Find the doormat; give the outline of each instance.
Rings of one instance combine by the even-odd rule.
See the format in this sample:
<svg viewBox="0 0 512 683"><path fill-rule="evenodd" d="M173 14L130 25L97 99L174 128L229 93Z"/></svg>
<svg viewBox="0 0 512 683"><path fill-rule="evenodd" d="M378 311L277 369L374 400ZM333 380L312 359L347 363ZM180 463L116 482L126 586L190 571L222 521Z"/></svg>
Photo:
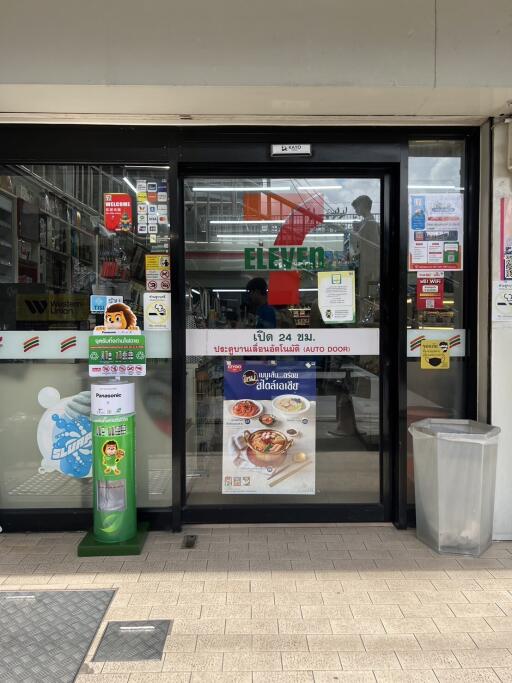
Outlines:
<svg viewBox="0 0 512 683"><path fill-rule="evenodd" d="M114 594L113 590L83 591L0 591L0 682L5 683L40 683L44 681L55 683L72 683L75 678Z"/></svg>
<svg viewBox="0 0 512 683"><path fill-rule="evenodd" d="M109 622L92 661L125 661L158 660L162 658L166 639L169 631L172 626L172 620L151 620L149 621L119 621Z"/></svg>

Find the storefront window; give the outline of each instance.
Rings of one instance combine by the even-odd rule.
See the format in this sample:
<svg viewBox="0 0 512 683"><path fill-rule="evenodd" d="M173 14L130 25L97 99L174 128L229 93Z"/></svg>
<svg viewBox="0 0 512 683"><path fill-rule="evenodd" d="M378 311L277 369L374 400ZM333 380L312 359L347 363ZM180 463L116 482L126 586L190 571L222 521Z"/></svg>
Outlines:
<svg viewBox="0 0 512 683"><path fill-rule="evenodd" d="M464 141L417 140L409 143L409 231L408 248L409 262L407 304L407 406L408 424L426 417L465 418L466 331L463 322L464 308L463 274L466 246L464 242ZM411 437L408 441L408 503L414 503L414 479Z"/></svg>
<svg viewBox="0 0 512 683"><path fill-rule="evenodd" d="M54 165L0 167L0 375L3 399L0 405L0 433L2 444L0 467L0 508L67 508L90 507L92 503L91 470L90 399L86 341L94 326L102 323L105 296L129 304L147 338L148 360L147 377L136 379L137 461L138 506L168 506L171 501L171 412L170 324L150 325L144 313L146 291L161 292L169 289L162 276L163 267L152 275L152 257L169 257L169 213L166 169L83 165ZM117 217L105 213L106 204L117 200L122 208ZM141 221L138 207L148 206ZM154 223L148 218L154 207ZM157 283L149 285L148 276Z"/></svg>
<svg viewBox="0 0 512 683"><path fill-rule="evenodd" d="M376 178L239 178L197 177L185 179L185 217L187 306L187 505L246 505L250 504L375 503L380 502L380 380L379 335L381 181Z"/></svg>

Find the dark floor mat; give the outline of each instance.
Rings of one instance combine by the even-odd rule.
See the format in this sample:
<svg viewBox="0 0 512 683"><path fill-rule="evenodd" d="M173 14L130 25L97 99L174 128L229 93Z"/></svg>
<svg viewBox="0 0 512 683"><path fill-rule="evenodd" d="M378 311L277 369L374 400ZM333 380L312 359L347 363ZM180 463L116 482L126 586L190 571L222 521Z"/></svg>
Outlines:
<svg viewBox="0 0 512 683"><path fill-rule="evenodd" d="M53 683L72 683L75 678L114 594L113 590L83 591L0 591L0 682L5 683L39 683L46 681Z"/></svg>

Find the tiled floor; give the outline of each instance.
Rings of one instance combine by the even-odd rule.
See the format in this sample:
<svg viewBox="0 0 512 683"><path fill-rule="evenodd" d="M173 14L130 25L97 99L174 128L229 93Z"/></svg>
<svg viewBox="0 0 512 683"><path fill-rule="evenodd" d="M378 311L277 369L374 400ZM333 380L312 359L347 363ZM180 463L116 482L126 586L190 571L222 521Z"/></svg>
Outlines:
<svg viewBox="0 0 512 683"><path fill-rule="evenodd" d="M182 535L159 532L151 533L141 557L78 558L75 551L82 534L54 534L0 535L0 590L116 588L116 593L105 620L173 619L174 624L161 661L100 663L91 660L105 624L101 627L76 683L294 683L391 682L512 681L512 542L495 543L481 559L437 555L415 539L414 531L399 532L392 527L335 525L189 527L182 532L199 535L196 549L181 550Z"/></svg>

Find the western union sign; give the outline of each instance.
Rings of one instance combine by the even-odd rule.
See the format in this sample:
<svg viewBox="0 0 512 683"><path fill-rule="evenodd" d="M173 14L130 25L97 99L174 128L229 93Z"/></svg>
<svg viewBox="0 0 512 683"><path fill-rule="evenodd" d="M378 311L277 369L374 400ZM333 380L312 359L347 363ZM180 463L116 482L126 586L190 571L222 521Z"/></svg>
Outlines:
<svg viewBox="0 0 512 683"><path fill-rule="evenodd" d="M18 321L29 322L45 322L64 321L71 322L87 320L89 313L89 301L87 295L71 294L51 294L47 295L35 294L18 294L16 298L16 317Z"/></svg>

